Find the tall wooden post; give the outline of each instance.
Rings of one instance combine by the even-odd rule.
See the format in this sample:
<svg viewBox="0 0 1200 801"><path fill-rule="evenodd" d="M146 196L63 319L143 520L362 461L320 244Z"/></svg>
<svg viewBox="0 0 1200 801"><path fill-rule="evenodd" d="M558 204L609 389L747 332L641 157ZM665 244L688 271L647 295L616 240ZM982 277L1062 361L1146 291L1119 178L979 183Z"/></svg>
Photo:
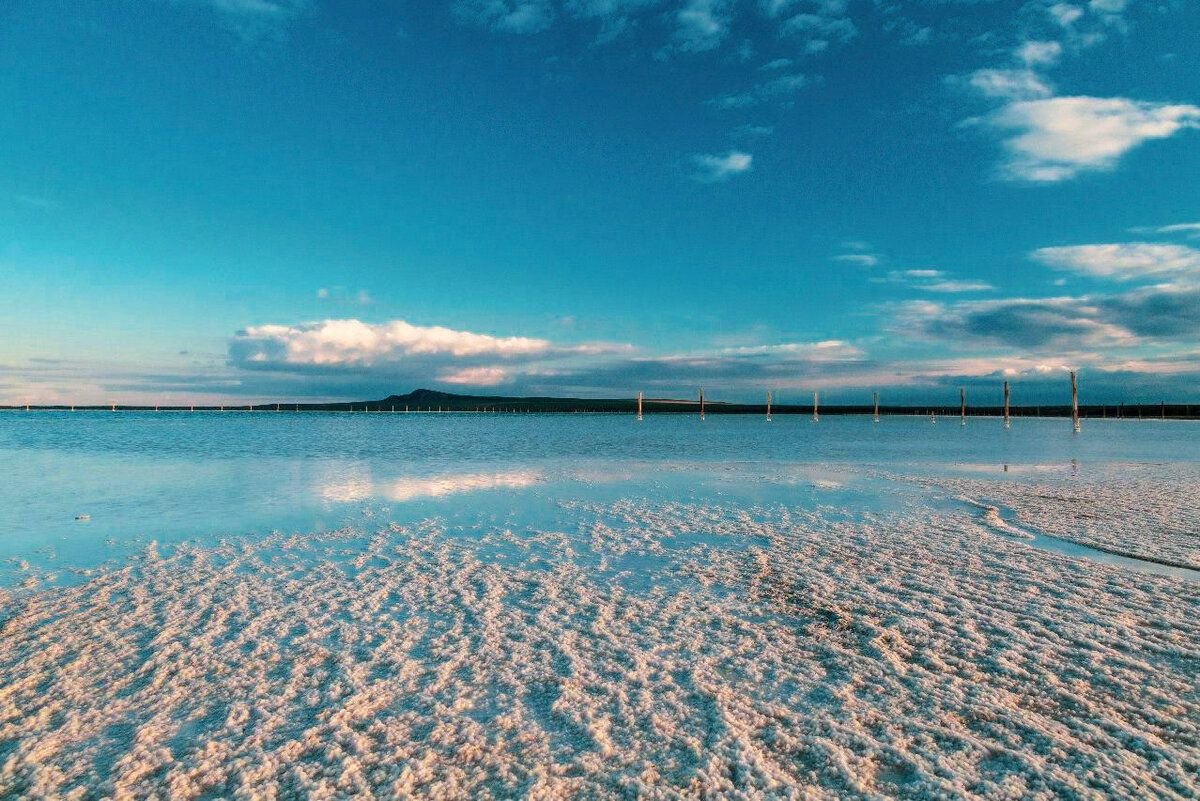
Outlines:
<svg viewBox="0 0 1200 801"><path fill-rule="evenodd" d="M1078 404L1077 379L1076 371L1070 370L1072 421L1074 432L1079 432L1081 428Z"/></svg>

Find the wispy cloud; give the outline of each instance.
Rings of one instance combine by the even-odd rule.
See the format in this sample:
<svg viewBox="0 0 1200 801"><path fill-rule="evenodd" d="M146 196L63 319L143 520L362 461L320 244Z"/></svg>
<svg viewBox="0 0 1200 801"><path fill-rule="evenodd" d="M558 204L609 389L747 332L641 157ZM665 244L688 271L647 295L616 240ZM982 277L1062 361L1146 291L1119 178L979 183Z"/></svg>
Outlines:
<svg viewBox="0 0 1200 801"><path fill-rule="evenodd" d="M872 267L878 265L880 260L878 256L870 253L848 253L846 254L840 254L832 257L836 261L853 264L865 267Z"/></svg>
<svg viewBox="0 0 1200 801"><path fill-rule="evenodd" d="M811 83L812 79L805 74L786 74L768 81L758 83L747 91L734 94L721 95L706 101L708 105L721 109L731 109L744 108L774 99L787 99Z"/></svg>
<svg viewBox="0 0 1200 801"><path fill-rule="evenodd" d="M549 0L458 0L454 7L456 14L462 19L500 31L518 34L528 34L540 32L550 27L555 17L554 7Z"/></svg>
<svg viewBox="0 0 1200 801"><path fill-rule="evenodd" d="M1142 228L1134 229L1134 233L1153 233L1167 235L1183 234L1189 238L1200 238L1200 222L1194 222L1190 223L1180 223L1148 228Z"/></svg>
<svg viewBox="0 0 1200 801"><path fill-rule="evenodd" d="M752 167L753 158L751 154L739 151L731 151L723 155L707 154L698 154L692 157L693 163L697 170L692 177L701 182L719 182L749 171Z"/></svg>
<svg viewBox="0 0 1200 801"><path fill-rule="evenodd" d="M312 0L198 0L203 4L222 14L226 21L239 35L248 40L278 34L283 26L312 9Z"/></svg>
<svg viewBox="0 0 1200 801"><path fill-rule="evenodd" d="M903 284L918 290L947 294L987 292L992 291L996 288L987 282L976 280L962 280L947 277L943 270L927 269L912 269L888 272L886 281Z"/></svg>
<svg viewBox="0 0 1200 801"><path fill-rule="evenodd" d="M332 287L320 287L316 292L316 297L321 300L350 305L360 305L364 306L373 304L374 300L368 291L363 289L352 292L343 287L336 286Z"/></svg>

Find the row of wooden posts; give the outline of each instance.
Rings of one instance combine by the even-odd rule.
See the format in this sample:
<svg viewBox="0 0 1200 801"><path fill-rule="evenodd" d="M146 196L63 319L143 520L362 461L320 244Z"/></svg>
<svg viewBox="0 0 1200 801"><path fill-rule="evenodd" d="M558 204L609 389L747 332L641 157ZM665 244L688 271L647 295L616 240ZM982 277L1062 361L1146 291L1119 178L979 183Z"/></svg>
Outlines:
<svg viewBox="0 0 1200 801"><path fill-rule="evenodd" d="M1074 431L1079 432L1081 428L1078 400L1078 387L1076 370L1069 371L1071 392L1071 418ZM1010 384L1006 379L1003 383L1003 421L1006 428L1011 427L1010 403ZM965 388L960 387L960 425L966 426L967 411ZM813 391L812 422L820 422L820 391ZM765 412L767 421L771 421L773 396L771 390L766 390ZM877 424L880 420L879 394L876 390L873 394L873 419ZM702 387L699 391L698 404L700 420L705 420L705 399ZM644 393L639 392L637 403L637 420L641 421L644 417L643 412ZM936 413L930 413L931 421L936 422Z"/></svg>

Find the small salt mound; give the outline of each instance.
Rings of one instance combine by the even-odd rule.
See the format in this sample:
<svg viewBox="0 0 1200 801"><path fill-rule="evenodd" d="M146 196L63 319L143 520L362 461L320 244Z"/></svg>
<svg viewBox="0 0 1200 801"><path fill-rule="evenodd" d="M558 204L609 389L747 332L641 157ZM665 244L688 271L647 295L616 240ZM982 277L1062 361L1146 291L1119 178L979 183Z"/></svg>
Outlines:
<svg viewBox="0 0 1200 801"><path fill-rule="evenodd" d="M1002 518L998 507L964 496L959 496L957 499L984 511L982 519L989 527L1006 535L1024 539L1036 539L1033 535L1009 523Z"/></svg>

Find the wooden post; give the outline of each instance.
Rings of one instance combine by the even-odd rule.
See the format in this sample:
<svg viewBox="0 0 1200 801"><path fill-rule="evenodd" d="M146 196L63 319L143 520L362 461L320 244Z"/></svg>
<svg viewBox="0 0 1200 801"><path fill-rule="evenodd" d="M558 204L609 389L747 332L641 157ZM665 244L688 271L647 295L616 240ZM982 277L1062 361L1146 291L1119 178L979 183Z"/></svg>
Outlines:
<svg viewBox="0 0 1200 801"><path fill-rule="evenodd" d="M1077 376L1076 371L1070 370L1071 396L1072 423L1074 432L1079 432L1081 429L1078 405L1077 382Z"/></svg>
<svg viewBox="0 0 1200 801"><path fill-rule="evenodd" d="M702 422L705 418L705 414L704 395L702 387L699 391L699 409L700 419Z"/></svg>
<svg viewBox="0 0 1200 801"><path fill-rule="evenodd" d="M813 413L812 420L814 423L819 421L819 391L814 391L813 400Z"/></svg>
<svg viewBox="0 0 1200 801"><path fill-rule="evenodd" d="M1010 391L1009 382L1005 379L1003 386L1004 404L1003 419L1005 428L1011 428L1010 409Z"/></svg>
<svg viewBox="0 0 1200 801"><path fill-rule="evenodd" d="M965 427L966 421L965 388L960 387L960 425Z"/></svg>
<svg viewBox="0 0 1200 801"><path fill-rule="evenodd" d="M876 424L880 421L879 408L879 394L876 390L873 394L873 399L874 411L873 420Z"/></svg>
<svg viewBox="0 0 1200 801"><path fill-rule="evenodd" d="M637 401L637 406L636 421L643 421L643 401L644 395L643 391L639 391Z"/></svg>
<svg viewBox="0 0 1200 801"><path fill-rule="evenodd" d="M772 394L770 390L766 390L766 419L769 423L772 419L771 409L772 401Z"/></svg>

